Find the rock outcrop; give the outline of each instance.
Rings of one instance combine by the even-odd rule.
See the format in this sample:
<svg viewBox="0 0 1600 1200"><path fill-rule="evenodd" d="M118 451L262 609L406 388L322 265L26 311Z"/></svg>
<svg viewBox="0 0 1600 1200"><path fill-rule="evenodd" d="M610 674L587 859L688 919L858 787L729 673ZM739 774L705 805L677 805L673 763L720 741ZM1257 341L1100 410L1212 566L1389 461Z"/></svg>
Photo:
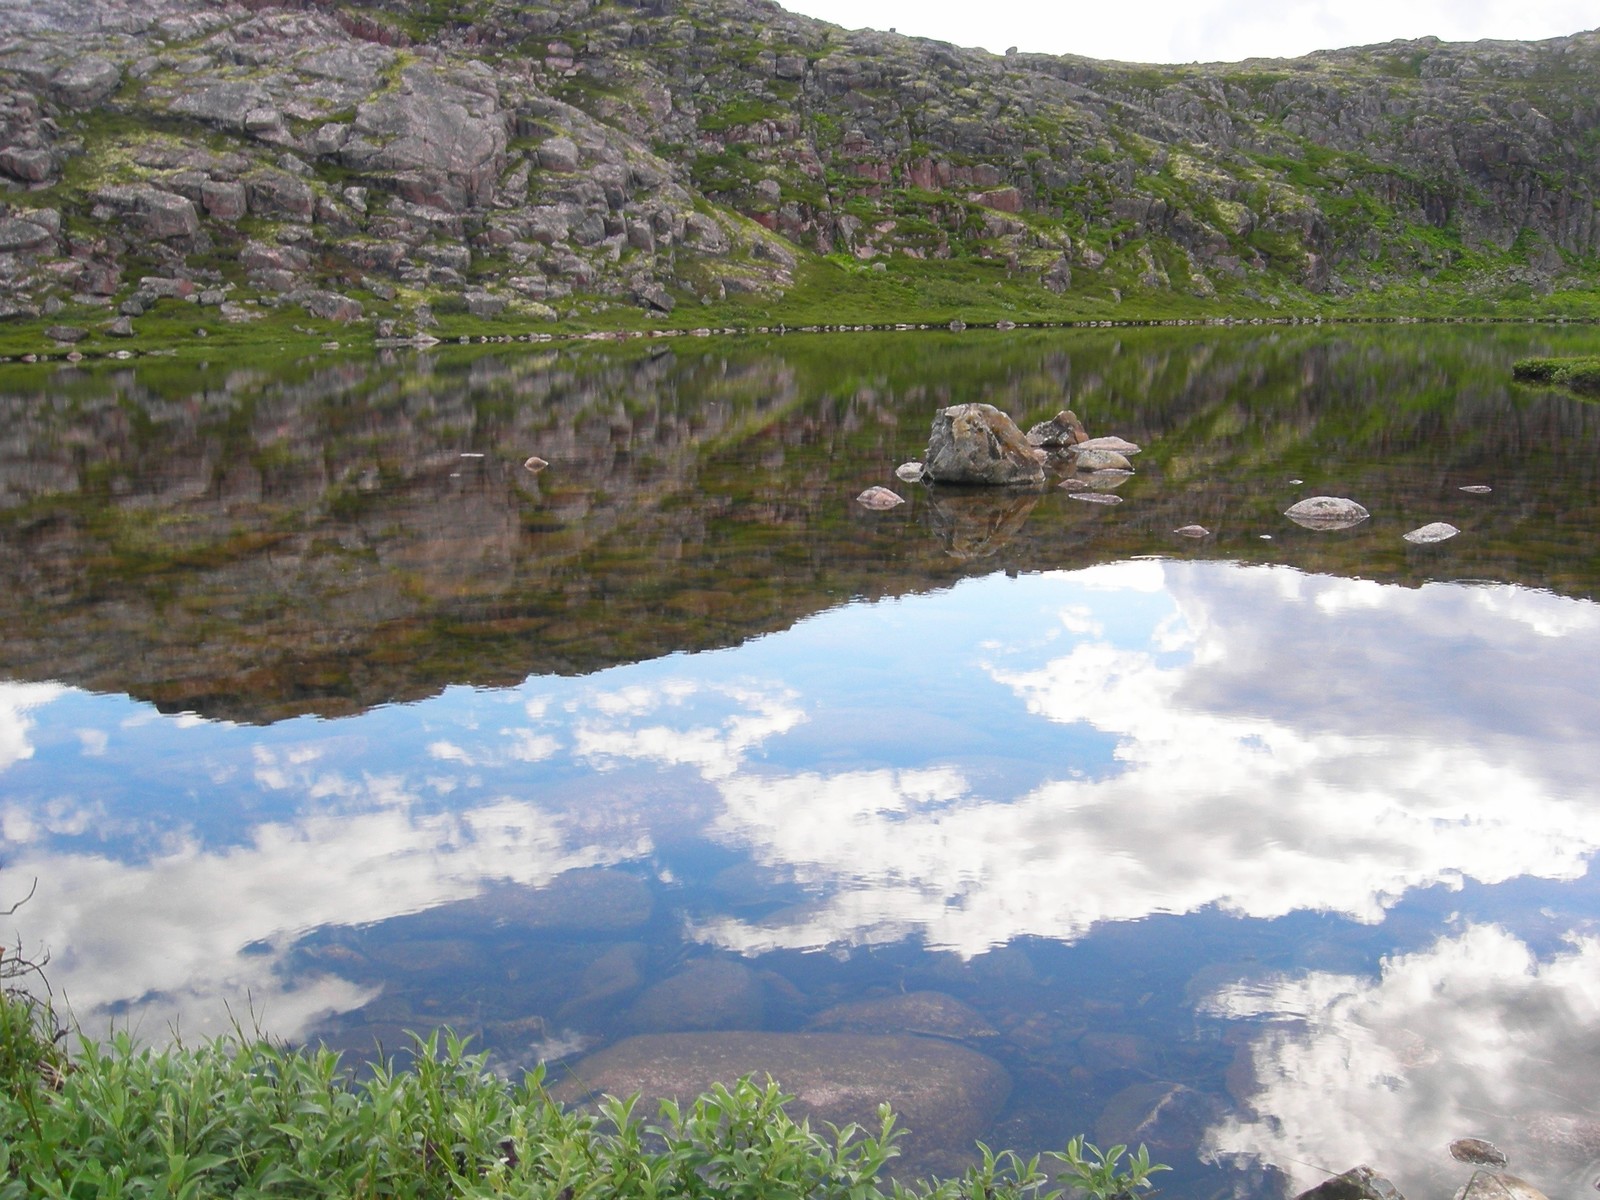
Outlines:
<svg viewBox="0 0 1600 1200"><path fill-rule="evenodd" d="M364 8L311 0L214 5L194 0L39 0L5 5L10 35L0 50L0 319L126 303L153 277L230 291L232 306L303 305L302 294L336 293L363 307L359 321L397 320L405 333L449 312L527 322L620 304L660 316L686 303L785 291L809 251L886 264L950 259L989 264L1002 288L1021 288L1038 303L1072 293L1108 308L1144 291L1175 292L1202 303L1447 292L1489 301L1584 285L1600 245L1599 104L1587 82L1600 72L1600 36L1590 32L1536 43L1406 41L1274 61L1154 68L1024 53L1000 56L872 30L845 31L756 0L640 0L614 5L548 0L445 17L417 0ZM264 270L241 267L249 239L304 252L304 260Z"/></svg>

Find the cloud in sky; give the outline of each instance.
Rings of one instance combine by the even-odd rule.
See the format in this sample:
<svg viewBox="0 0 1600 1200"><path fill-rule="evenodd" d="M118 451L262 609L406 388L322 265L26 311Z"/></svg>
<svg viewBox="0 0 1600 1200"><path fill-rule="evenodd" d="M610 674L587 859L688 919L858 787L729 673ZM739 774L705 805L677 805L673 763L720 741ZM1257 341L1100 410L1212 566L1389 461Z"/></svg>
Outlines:
<svg viewBox="0 0 1600 1200"><path fill-rule="evenodd" d="M1151 0L1134 8L1111 5L1045 5L1018 2L980 6L946 0L795 0L784 7L850 28L867 27L984 48L999 53L1014 45L1025 51L1153 63L1230 62L1246 58L1299 56L1317 50L1435 36L1447 41L1471 41L1486 38L1530 40L1561 36L1593 28L1597 20L1593 7L1570 0L1476 0L1427 0L1401 5L1370 0L1264 3L1254 0Z"/></svg>

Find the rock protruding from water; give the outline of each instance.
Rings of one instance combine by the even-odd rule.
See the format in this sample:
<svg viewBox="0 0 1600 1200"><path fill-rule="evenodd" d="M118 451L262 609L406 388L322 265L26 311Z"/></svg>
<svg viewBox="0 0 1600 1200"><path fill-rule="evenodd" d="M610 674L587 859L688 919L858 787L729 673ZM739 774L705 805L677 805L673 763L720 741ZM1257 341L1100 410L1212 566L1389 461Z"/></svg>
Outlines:
<svg viewBox="0 0 1600 1200"><path fill-rule="evenodd" d="M1478 1171L1458 1194L1459 1200L1548 1200L1544 1193L1519 1177L1504 1172Z"/></svg>
<svg viewBox="0 0 1600 1200"><path fill-rule="evenodd" d="M1010 1091L1010 1077L996 1061L966 1046L934 1038L826 1033L727 1032L719 1033L647 1035L628 1038L579 1062L570 1078L551 1090L563 1103L581 1103L603 1095L641 1094L640 1113L653 1114L660 1098L686 1103L718 1083L728 1084L748 1074L759 1081L770 1075L794 1099L787 1109L796 1120L809 1119L813 1128L854 1122L876 1130L878 1105L887 1101L910 1132L894 1173L910 1177L958 1172L976 1140L987 1135Z"/></svg>
<svg viewBox="0 0 1600 1200"><path fill-rule="evenodd" d="M858 503L864 507L873 510L887 510L904 503L904 499L892 490L881 486L875 486L860 493L856 498Z"/></svg>
<svg viewBox="0 0 1600 1200"><path fill-rule="evenodd" d="M1497 1146L1483 1139L1467 1137L1452 1142L1448 1148L1452 1157L1459 1161L1475 1165L1504 1166L1508 1165L1508 1158Z"/></svg>
<svg viewBox="0 0 1600 1200"><path fill-rule="evenodd" d="M1079 453L1091 450L1100 450L1111 451L1130 458L1140 453L1142 448L1138 444L1116 435L1105 435L1080 441L1076 448Z"/></svg>
<svg viewBox="0 0 1600 1200"><path fill-rule="evenodd" d="M935 483L987 486L1042 486L1045 481L1045 452L1029 444L1011 418L990 404L968 403L947 407L935 415L924 461L926 476Z"/></svg>
<svg viewBox="0 0 1600 1200"><path fill-rule="evenodd" d="M1453 538L1460 532L1458 528L1446 522L1434 522L1408 532L1401 536L1408 542L1419 545L1433 544Z"/></svg>
<svg viewBox="0 0 1600 1200"><path fill-rule="evenodd" d="M1369 1166L1358 1165L1298 1195L1294 1200L1405 1200L1392 1182Z"/></svg>
<svg viewBox="0 0 1600 1200"><path fill-rule="evenodd" d="M1025 439L1032 445L1043 448L1064 448L1088 441L1088 435L1081 421L1071 410L1067 408L1048 420L1036 424L1030 428Z"/></svg>
<svg viewBox="0 0 1600 1200"><path fill-rule="evenodd" d="M1083 471L1100 471L1105 470L1132 471L1131 463L1125 455L1115 450L1080 446L1076 450L1074 458L1076 468Z"/></svg>
<svg viewBox="0 0 1600 1200"><path fill-rule="evenodd" d="M1370 514L1366 508L1351 499L1331 496L1313 496L1298 502L1285 511L1284 515L1296 523L1308 529L1333 530L1348 528L1368 519Z"/></svg>

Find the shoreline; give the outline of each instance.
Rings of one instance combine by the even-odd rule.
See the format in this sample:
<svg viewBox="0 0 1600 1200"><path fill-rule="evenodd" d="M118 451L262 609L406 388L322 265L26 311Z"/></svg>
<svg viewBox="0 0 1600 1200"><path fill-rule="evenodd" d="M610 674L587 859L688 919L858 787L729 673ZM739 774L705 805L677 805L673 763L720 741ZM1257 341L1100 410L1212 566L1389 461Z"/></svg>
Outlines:
<svg viewBox="0 0 1600 1200"><path fill-rule="evenodd" d="M1067 330L1119 328L1213 328L1408 325L1600 325L1600 313L1578 316L1559 314L1538 316L1317 314L1313 315L1175 317L1066 319L1058 321L1022 320L925 322L721 324L679 328L564 330L525 330L517 333L445 332L443 336L383 337L342 339L300 330L300 351L342 351L412 349L424 350L447 346L506 344L564 344L720 337L783 336L806 334ZM210 350L225 351L258 342L208 335L201 344L176 344L170 339L152 339L154 344L82 351L70 343L58 343L55 349L0 355L0 366L60 363L124 362L155 358L169 359ZM288 339L273 338L276 350L288 349Z"/></svg>

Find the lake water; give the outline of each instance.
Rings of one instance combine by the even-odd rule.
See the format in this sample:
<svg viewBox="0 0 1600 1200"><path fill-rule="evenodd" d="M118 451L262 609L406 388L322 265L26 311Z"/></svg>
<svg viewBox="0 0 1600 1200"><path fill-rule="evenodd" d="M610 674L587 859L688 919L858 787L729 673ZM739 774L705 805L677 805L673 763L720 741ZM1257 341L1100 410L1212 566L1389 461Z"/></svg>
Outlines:
<svg viewBox="0 0 1600 1200"><path fill-rule="evenodd" d="M1033 1152L1073 1136L1151 1145L1167 1197L1283 1196L1365 1161L1421 1200L1466 1182L1443 1148L1457 1136L1489 1137L1554 1200L1589 1196L1600 1171L1600 796L1600 407L1508 382L1514 358L1593 349L1588 328L1441 326L814 336L284 362L276 372L150 363L123 369L7 368L0 380L0 908L39 885L10 923L88 1032L126 1025L151 1041L224 1032L236 1018L283 1039L395 1051L409 1029L450 1023L509 1073L545 1060L555 1080L634 1033L823 1029L952 1034L1003 1068L1010 1092L950 1144L907 1143L912 1163L953 1170L974 1138ZM1026 425L1070 405L1091 429L1143 445L1115 506L1086 503L1054 485L1039 495L949 493L897 482L893 467L920 454L935 409L969 399L994 403ZM1350 530L1304 530L1281 512L1316 493L1354 497L1373 515ZM930 994L956 1028L907 1029L902 997ZM853 499L871 484L895 487L908 503L871 513ZM1436 520L1460 527L1452 541L1414 547L1401 534Z"/></svg>

